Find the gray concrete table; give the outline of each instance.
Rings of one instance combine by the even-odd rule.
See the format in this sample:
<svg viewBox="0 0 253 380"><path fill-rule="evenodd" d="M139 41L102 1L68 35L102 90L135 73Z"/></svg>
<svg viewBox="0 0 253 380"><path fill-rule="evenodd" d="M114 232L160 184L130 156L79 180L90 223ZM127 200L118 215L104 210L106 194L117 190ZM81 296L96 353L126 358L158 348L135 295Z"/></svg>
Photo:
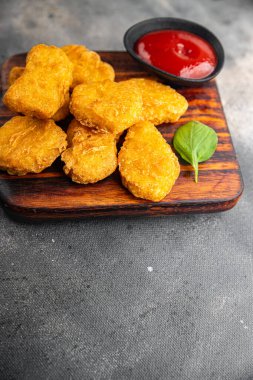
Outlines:
<svg viewBox="0 0 253 380"><path fill-rule="evenodd" d="M122 38L125 30L138 20L158 16L173 16L191 19L207 26L221 39L226 51L226 65L218 80L223 103L244 177L245 191L238 205L229 212L218 214L183 216L153 219L141 218L96 219L36 225L22 224L8 218L0 208L1 291L0 358L1 379L185 379L203 380L210 379L246 380L253 379L252 300L252 239L253 105L253 2L249 0L213 1L175 0L109 1L70 1L64 0L28 1L1 0L0 5L0 47L1 61L12 54L28 50L32 45L41 42L52 44L84 43L94 49L123 49Z"/></svg>

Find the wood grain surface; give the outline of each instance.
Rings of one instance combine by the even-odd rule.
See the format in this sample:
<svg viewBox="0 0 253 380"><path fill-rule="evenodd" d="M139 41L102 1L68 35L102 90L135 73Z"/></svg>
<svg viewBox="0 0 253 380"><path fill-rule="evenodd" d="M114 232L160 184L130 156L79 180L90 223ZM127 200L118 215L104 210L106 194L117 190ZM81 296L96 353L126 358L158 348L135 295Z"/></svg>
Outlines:
<svg viewBox="0 0 253 380"><path fill-rule="evenodd" d="M186 97L189 103L189 108L186 114L176 124L164 124L157 127L169 143L171 143L175 130L181 125L193 119L203 122L215 129L218 135L218 147L212 158L206 162L199 165L199 184L194 183L194 173L192 167L180 159L181 169L181 174L170 194L160 202L156 203L136 198L122 186L118 171L106 179L95 184L85 185L75 184L63 174L62 163L59 158L51 167L39 174L29 174L21 177L8 175L4 172L0 172L0 198L4 207L12 216L33 220L72 218L112 215L168 215L184 213L202 213L224 211L232 208L237 202L243 190L243 183L239 166L226 121L215 81L212 81L202 87L194 88L179 88L178 91ZM134 77L146 77L151 75L146 72L125 52L100 52L102 59L113 65L116 72L116 80L118 81ZM19 54L10 58L3 64L1 72L1 84L2 92L6 91L8 74L11 68L17 65L24 66L26 54ZM0 102L0 125L4 124L13 114ZM66 129L64 121L61 126Z"/></svg>

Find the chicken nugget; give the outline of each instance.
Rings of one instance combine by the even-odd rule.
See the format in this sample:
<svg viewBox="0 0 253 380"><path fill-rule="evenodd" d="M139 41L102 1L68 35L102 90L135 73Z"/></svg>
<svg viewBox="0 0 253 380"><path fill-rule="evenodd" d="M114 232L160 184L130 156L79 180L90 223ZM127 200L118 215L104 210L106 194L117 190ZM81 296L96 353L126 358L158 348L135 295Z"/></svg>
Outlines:
<svg viewBox="0 0 253 380"><path fill-rule="evenodd" d="M16 80L17 79L22 75L25 69L24 67L14 66L10 71L8 77L8 86L11 86Z"/></svg>
<svg viewBox="0 0 253 380"><path fill-rule="evenodd" d="M138 88L142 96L143 100L143 109L142 113L141 120L145 121L149 121L155 125L158 125L163 123L176 122L186 111L188 107L188 103L186 99L180 94L169 86L158 82L154 80L141 78L135 78L125 81L130 85Z"/></svg>
<svg viewBox="0 0 253 380"><path fill-rule="evenodd" d="M72 62L74 63L78 63L79 62L81 58L83 53L89 51L89 49L84 45L65 45L61 47L61 48Z"/></svg>
<svg viewBox="0 0 253 380"><path fill-rule="evenodd" d="M69 92L68 91L65 96L65 100L63 105L52 117L53 120L55 121L59 121L64 119L68 116L70 112L69 110L70 96Z"/></svg>
<svg viewBox="0 0 253 380"><path fill-rule="evenodd" d="M135 196L157 202L163 199L170 191L180 173L180 167L176 156L171 149L170 145L166 141L161 134L153 124L149 122L140 122L129 128L123 145L118 156L118 163L123 185Z"/></svg>
<svg viewBox="0 0 253 380"><path fill-rule="evenodd" d="M4 104L13 111L41 119L47 119L52 117L64 104L66 96L72 82L72 74L73 68L72 64L66 55L61 49L54 46L47 46L42 44L33 47L27 55L26 66L23 73L9 88L5 94L3 100Z"/></svg>
<svg viewBox="0 0 253 380"><path fill-rule="evenodd" d="M66 175L70 176L73 181L81 184L94 183L107 177L115 171L117 167L117 154L115 137L109 133L101 133L86 127L82 126L79 122L74 119L70 124L67 132L69 148L63 152L61 158L65 165L63 169Z"/></svg>
<svg viewBox="0 0 253 380"><path fill-rule="evenodd" d="M70 60L73 64L73 82L71 87L72 89L76 86L83 83L103 81L104 80L109 80L113 81L115 77L115 72L111 65L105 62L101 61L100 56L96 52L88 50L85 46L81 45L67 45L62 47L62 49L66 54Z"/></svg>
<svg viewBox="0 0 253 380"><path fill-rule="evenodd" d="M88 127L96 128L100 130L108 131L114 134L118 134L128 128L139 120L142 112L142 97L137 88L130 86L125 82L115 83L117 82L107 81L80 85L75 88L71 96L70 111L80 123Z"/></svg>
<svg viewBox="0 0 253 380"><path fill-rule="evenodd" d="M65 100L63 105L52 117L53 120L55 121L59 121L65 119L69 114L69 106L70 96L68 91L65 96ZM9 86L13 84L15 81L17 79L22 75L25 69L24 67L20 67L16 66L11 69L11 70L8 77L8 82Z"/></svg>
<svg viewBox="0 0 253 380"><path fill-rule="evenodd" d="M50 166L53 162L62 152L67 147L66 135L61 128L56 125L53 120L40 120L27 116L16 116L11 119L0 128L0 170L6 171L10 174L17 175L24 175L28 173L38 173Z"/></svg>

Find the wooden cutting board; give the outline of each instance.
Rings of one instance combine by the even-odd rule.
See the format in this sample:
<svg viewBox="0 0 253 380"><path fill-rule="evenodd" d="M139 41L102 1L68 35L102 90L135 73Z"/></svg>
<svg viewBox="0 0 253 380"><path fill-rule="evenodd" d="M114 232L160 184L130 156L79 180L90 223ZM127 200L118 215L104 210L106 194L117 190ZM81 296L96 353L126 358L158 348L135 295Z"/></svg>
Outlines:
<svg viewBox="0 0 253 380"><path fill-rule="evenodd" d="M158 127L160 131L169 143L171 143L175 130L180 126L193 119L203 122L216 130L219 140L217 150L211 159L199 165L199 184L194 183L194 173L192 167L180 159L181 169L181 174L170 194L160 202L156 203L136 198L122 186L118 171L106 179L95 184L85 185L75 184L63 174L62 163L59 158L51 167L39 174L29 174L21 177L8 175L4 172L0 172L0 198L7 211L17 217L34 220L70 218L111 215L149 215L154 216L187 213L203 213L223 211L230 209L236 204L243 190L243 183L240 170L215 81L212 81L202 87L196 88L182 88L177 90L186 97L189 103L189 108L186 114L174 125L164 124ZM100 52L102 59L113 65L116 72L116 80L118 81L134 77L145 77L149 76L126 52ZM8 74L11 68L17 65L24 66L26 54L19 54L8 59L2 66L1 75L2 92L6 91ZM14 114L1 103L0 108L0 125L4 124ZM67 127L62 123L63 128Z"/></svg>

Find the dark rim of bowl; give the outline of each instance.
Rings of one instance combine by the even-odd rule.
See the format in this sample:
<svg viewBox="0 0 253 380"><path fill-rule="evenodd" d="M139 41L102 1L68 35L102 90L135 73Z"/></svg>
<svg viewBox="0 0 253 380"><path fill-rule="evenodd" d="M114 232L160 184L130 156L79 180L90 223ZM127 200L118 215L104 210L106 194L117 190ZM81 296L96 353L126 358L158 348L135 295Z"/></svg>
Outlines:
<svg viewBox="0 0 253 380"><path fill-rule="evenodd" d="M132 57L140 63L146 66L152 71L159 73L161 76L173 79L178 82L198 83L202 83L210 80L217 76L221 70L223 66L225 57L224 50L222 45L216 36L209 30L203 26L195 22L189 20L177 18L169 17L161 17L157 18L153 18L144 20L137 23L132 26L125 32L123 40L126 49ZM180 77L158 68L146 62L140 58L138 54L136 54L134 50L134 46L140 37L144 35L153 31L163 30L168 29L176 29L176 24L181 24L178 26L178 30L185 30L190 32L199 36L208 42L213 48L216 54L217 58L217 64L214 71L206 77L196 79L192 78L188 78ZM140 29L140 27L150 23L156 23L159 27L159 23L166 22L174 24L172 28L169 25L151 29L148 31L140 34L133 43L130 43L129 38L133 30ZM192 31L190 27L194 27L202 31L200 32L197 30Z"/></svg>

